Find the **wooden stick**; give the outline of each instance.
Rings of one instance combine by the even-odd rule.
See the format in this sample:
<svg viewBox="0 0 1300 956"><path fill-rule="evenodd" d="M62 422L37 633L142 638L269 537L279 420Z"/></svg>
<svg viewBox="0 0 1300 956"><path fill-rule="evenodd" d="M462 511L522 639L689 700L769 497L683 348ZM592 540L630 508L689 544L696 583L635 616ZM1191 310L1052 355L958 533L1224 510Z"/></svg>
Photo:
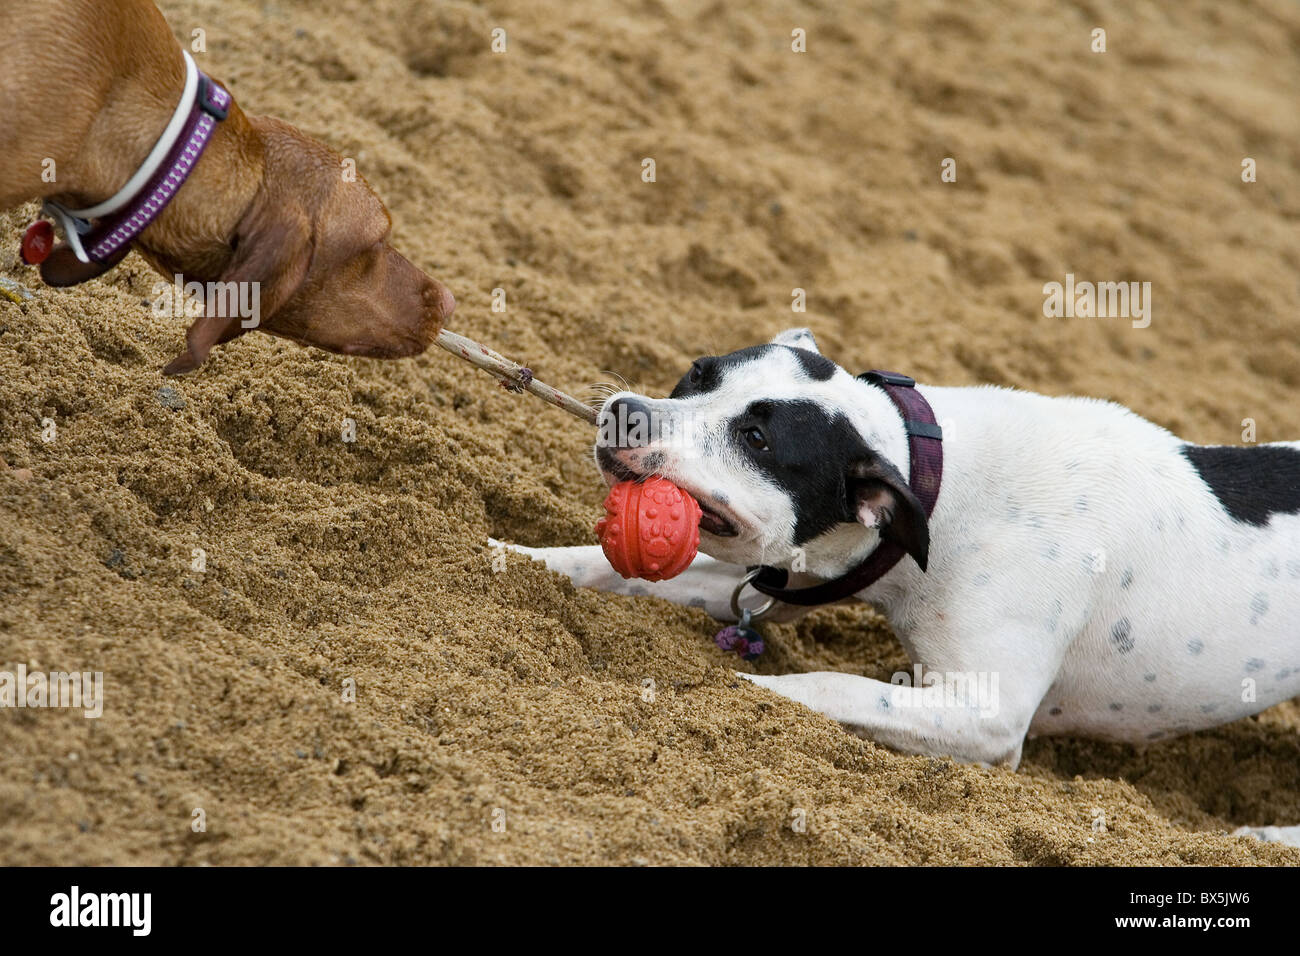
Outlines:
<svg viewBox="0 0 1300 956"><path fill-rule="evenodd" d="M594 426L597 422L597 410L571 396L535 379L531 370L468 338L443 328L435 341L445 350L496 376L512 391L528 391Z"/></svg>

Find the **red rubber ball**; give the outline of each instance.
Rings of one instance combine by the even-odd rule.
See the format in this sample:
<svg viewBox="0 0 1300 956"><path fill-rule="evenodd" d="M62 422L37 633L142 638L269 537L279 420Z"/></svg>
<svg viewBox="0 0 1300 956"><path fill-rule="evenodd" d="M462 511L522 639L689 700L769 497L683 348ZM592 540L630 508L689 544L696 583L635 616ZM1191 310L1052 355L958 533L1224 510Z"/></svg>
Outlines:
<svg viewBox="0 0 1300 956"><path fill-rule="evenodd" d="M701 508L690 495L664 478L655 477L642 482L625 481L613 486L604 503L606 514L597 524L595 530L610 565L623 577L659 581L675 577L690 565L698 551Z"/></svg>

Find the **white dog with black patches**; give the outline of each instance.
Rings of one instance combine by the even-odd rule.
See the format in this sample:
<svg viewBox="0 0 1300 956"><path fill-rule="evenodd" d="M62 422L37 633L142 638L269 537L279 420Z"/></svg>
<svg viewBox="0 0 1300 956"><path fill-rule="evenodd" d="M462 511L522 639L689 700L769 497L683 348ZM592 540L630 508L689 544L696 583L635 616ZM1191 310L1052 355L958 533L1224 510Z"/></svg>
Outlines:
<svg viewBox="0 0 1300 956"><path fill-rule="evenodd" d="M881 547L909 554L854 597L882 607L912 661L932 675L977 675L997 699L958 700L840 672L741 676L897 750L1016 767L1026 735L1068 734L1141 744L1237 720L1300 693L1300 444L1193 446L1118 405L1094 399L1049 397L998 387L916 387L942 426L942 476L930 515L914 491L909 425L889 391L822 358L809 330L798 328L764 345L697 361L666 400L621 391L605 401L595 458L608 483L658 473L690 493L702 506L700 555L684 574L660 583L623 580L609 565L598 546L518 549L584 586L628 594L650 594L730 620L738 584L755 565L792 571L791 583L842 580ZM1251 831L1300 846L1300 826ZM775 615L787 620L807 609L779 603ZM634 420L643 425L630 441L622 424Z"/></svg>

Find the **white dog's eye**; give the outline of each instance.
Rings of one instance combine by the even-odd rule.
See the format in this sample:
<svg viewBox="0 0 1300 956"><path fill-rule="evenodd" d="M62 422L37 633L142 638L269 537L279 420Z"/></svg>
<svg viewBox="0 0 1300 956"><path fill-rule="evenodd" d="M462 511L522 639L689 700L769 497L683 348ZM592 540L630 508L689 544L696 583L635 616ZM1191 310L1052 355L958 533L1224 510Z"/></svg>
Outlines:
<svg viewBox="0 0 1300 956"><path fill-rule="evenodd" d="M697 360L692 366L688 374L688 378L691 383L699 383L703 376L703 368Z"/></svg>
<svg viewBox="0 0 1300 956"><path fill-rule="evenodd" d="M768 450L768 445L766 439L762 431L757 427L751 426L739 430L741 439L751 448L759 451Z"/></svg>

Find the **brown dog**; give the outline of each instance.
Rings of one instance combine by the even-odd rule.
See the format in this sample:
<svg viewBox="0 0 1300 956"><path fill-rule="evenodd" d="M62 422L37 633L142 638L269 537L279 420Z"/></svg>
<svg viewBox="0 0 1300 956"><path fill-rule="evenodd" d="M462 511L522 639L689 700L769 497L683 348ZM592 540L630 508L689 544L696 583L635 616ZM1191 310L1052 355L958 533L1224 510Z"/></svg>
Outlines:
<svg viewBox="0 0 1300 956"><path fill-rule="evenodd" d="M391 220L383 203L362 179L345 180L341 156L278 119L247 116L233 103L187 181L133 246L163 275L182 274L187 281L259 283L261 331L346 354L396 359L420 353L432 342L456 304L448 289L421 272L388 244ZM34 198L51 199L74 209L93 205L115 194L139 168L171 118L186 82L183 54L160 11L149 0L0 0L0 173L0 209ZM187 373L202 364L212 347L246 332L239 318L197 317L187 333L187 349L164 368L166 374ZM70 285L103 272L105 265L81 262L63 243L42 264L42 275L51 285ZM56 182L43 181L47 158L55 161Z"/></svg>

